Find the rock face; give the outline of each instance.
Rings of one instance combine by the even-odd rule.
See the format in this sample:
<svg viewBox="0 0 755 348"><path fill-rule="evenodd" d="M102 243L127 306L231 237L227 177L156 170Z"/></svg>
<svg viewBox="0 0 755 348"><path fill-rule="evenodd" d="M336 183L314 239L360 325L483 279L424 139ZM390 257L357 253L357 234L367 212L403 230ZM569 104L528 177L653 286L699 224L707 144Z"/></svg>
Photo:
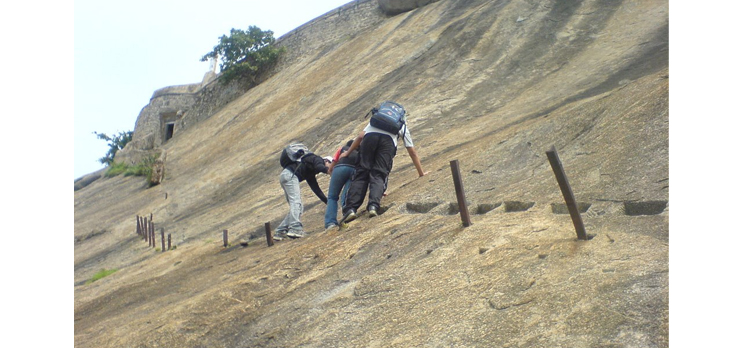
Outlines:
<svg viewBox="0 0 755 348"><path fill-rule="evenodd" d="M149 181L150 186L159 185L162 181L164 177L164 173L166 157L166 152L162 151L159 156L157 156L152 164L152 168L151 172L152 174Z"/></svg>
<svg viewBox="0 0 755 348"><path fill-rule="evenodd" d="M159 147L166 153L162 184L151 187L140 177L102 178L74 192L74 333L76 347L668 347L669 326L669 128L668 3L663 1L543 1L445 0L388 18L376 10L375 2L359 1L378 16L365 30L304 52L263 82ZM368 109L385 100L397 100L409 111L408 124L427 175L419 179L406 151L399 145L381 215L371 219L365 214L341 231L324 231L324 205L302 184L306 238L281 241L267 248L264 223L278 224L288 210L278 179L278 155L285 144L299 140L320 155L329 155L364 128ZM581 211L590 240L579 241L545 152L555 145ZM159 253L136 235L135 216L152 216L156 229L171 235L175 250ZM459 160L472 226L462 227L449 162ZM102 268L119 271L88 285L86 281ZM222 230L228 230L230 247L223 249ZM320 186L327 191L329 177L320 175Z"/></svg>
<svg viewBox="0 0 755 348"><path fill-rule="evenodd" d="M83 176L79 178L74 181L74 191L81 189L87 186L93 182L101 178L106 171L106 168Z"/></svg>

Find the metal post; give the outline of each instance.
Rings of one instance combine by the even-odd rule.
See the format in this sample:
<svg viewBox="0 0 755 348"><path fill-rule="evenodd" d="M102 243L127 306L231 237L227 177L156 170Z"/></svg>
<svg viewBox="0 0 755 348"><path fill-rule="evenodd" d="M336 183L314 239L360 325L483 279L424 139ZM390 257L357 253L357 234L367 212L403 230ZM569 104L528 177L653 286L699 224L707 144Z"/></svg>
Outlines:
<svg viewBox="0 0 755 348"><path fill-rule="evenodd" d="M274 242L273 243L273 238L271 229L270 222L267 222L265 223L266 235L268 247L273 246Z"/></svg>
<svg viewBox="0 0 755 348"><path fill-rule="evenodd" d="M570 214L577 233L578 239L583 240L588 240L584 225L580 214L577 205L574 195L565 173L560 159L554 146L552 146L551 150L545 152L553 170Z"/></svg>
<svg viewBox="0 0 755 348"><path fill-rule="evenodd" d="M148 220L149 219L145 217L145 221L146 221L148 227L148 231L147 236L148 246L151 247L152 245L152 222Z"/></svg>
<svg viewBox="0 0 755 348"><path fill-rule="evenodd" d="M141 235L141 229L140 224L139 217L137 214L136 219L136 233L137 235Z"/></svg>
<svg viewBox="0 0 755 348"><path fill-rule="evenodd" d="M155 239L154 223L150 220L149 225L150 223L150 245L151 247L155 247L156 246Z"/></svg>
<svg viewBox="0 0 755 348"><path fill-rule="evenodd" d="M143 230L143 234L142 236L144 241L148 241L149 229L147 225L147 222L145 217L141 217L140 219L141 219Z"/></svg>
<svg viewBox="0 0 755 348"><path fill-rule="evenodd" d="M226 247L228 246L228 231L229 230L225 229L223 231L223 246Z"/></svg>
<svg viewBox="0 0 755 348"><path fill-rule="evenodd" d="M170 250L172 246L171 245L171 234L168 234L168 250Z"/></svg>
<svg viewBox="0 0 755 348"><path fill-rule="evenodd" d="M469 214L464 190L459 166L458 160L454 160L450 162L453 179L458 203L462 221L463 226L466 227L470 226L472 223Z"/></svg>
<svg viewBox="0 0 755 348"><path fill-rule="evenodd" d="M165 242L165 237L164 228L161 228L161 241L162 251L163 253L166 249Z"/></svg>

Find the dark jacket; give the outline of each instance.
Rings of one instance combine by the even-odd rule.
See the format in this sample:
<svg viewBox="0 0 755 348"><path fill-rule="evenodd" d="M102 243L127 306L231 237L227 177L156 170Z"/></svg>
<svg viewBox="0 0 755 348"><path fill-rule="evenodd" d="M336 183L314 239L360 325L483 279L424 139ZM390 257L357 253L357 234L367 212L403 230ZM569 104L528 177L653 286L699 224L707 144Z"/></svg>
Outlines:
<svg viewBox="0 0 755 348"><path fill-rule="evenodd" d="M327 173L327 168L322 157L315 155L317 154L310 153L301 158L301 164L295 163L288 166L289 169L294 170L299 182L306 180L311 189L323 202L327 204L327 197L320 188L316 178L317 173Z"/></svg>
<svg viewBox="0 0 755 348"><path fill-rule="evenodd" d="M356 166L358 164L359 154L359 150L355 150L347 157L339 157L339 159L336 166L343 165L349 166L352 167ZM343 146L341 149L341 155L349 149L349 146Z"/></svg>

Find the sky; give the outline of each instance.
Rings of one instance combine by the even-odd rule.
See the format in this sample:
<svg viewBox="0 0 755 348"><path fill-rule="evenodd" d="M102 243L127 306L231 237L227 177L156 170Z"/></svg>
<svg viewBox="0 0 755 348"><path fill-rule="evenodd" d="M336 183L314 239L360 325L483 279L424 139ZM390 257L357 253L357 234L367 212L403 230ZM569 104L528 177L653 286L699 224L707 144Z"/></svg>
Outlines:
<svg viewBox="0 0 755 348"><path fill-rule="evenodd" d="M211 67L210 62L201 62L200 58L213 49L221 35L230 35L230 29L246 29L252 24L264 30L272 30L276 38L317 17L350 1L346 0L256 0L174 1L160 0L104 1L82 0L74 3L74 179L103 168L99 161L108 151L107 141L96 138L95 132L113 135L125 131L133 131L140 110L148 104L153 92L160 88L201 82L204 75Z"/></svg>

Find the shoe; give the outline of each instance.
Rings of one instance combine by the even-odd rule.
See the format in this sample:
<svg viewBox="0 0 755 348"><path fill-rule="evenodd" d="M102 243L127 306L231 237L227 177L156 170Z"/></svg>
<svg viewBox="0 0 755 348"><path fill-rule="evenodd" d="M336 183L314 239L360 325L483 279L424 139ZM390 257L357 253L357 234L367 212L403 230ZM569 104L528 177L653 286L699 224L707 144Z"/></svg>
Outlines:
<svg viewBox="0 0 755 348"><path fill-rule="evenodd" d="M278 231L276 230L273 236L273 240L278 241L280 241L286 238L287 238L287 232L285 231Z"/></svg>
<svg viewBox="0 0 755 348"><path fill-rule="evenodd" d="M328 231L335 228L338 228L338 225L336 224L331 223L326 226L326 231Z"/></svg>
<svg viewBox="0 0 755 348"><path fill-rule="evenodd" d="M369 216L370 218L375 217L378 215L378 211L376 207L375 206L371 206L368 208Z"/></svg>
<svg viewBox="0 0 755 348"><path fill-rule="evenodd" d="M290 238L301 238L305 236L307 234L303 231L289 231L286 235Z"/></svg>
<svg viewBox="0 0 755 348"><path fill-rule="evenodd" d="M352 221L356 219L357 217L356 213L352 210L351 209L346 212L346 215L344 219L344 223L347 223Z"/></svg>

